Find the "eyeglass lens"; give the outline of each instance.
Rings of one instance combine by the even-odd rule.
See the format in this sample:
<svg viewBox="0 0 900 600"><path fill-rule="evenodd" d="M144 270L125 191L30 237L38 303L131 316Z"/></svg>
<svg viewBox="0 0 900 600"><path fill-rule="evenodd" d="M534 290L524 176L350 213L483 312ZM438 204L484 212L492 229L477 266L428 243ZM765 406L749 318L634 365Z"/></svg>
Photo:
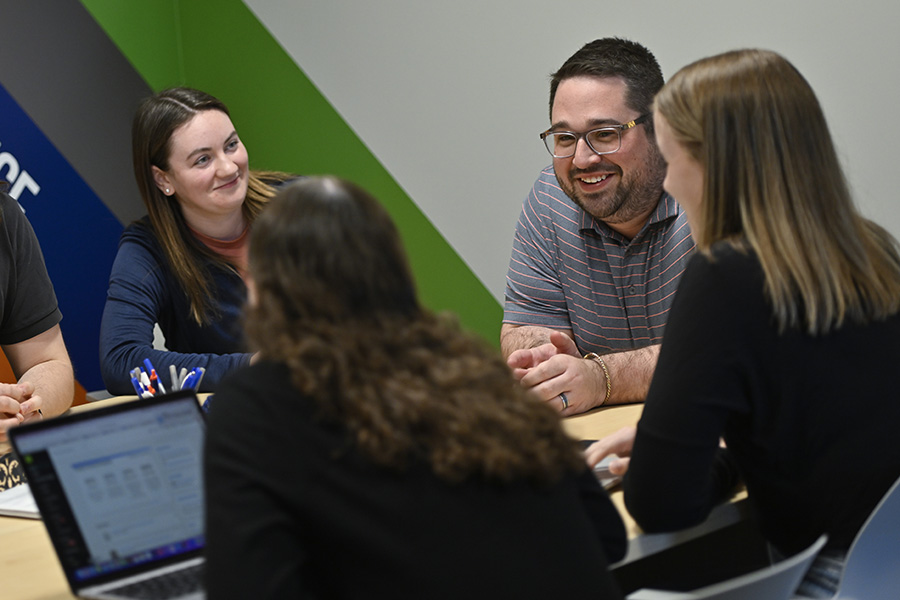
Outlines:
<svg viewBox="0 0 900 600"><path fill-rule="evenodd" d="M594 153L603 154L616 152L620 146L620 133L618 129L612 128L603 128L586 132L583 136ZM555 157L569 157L575 154L577 142L580 136L571 133L561 132L547 134L544 141L547 148Z"/></svg>

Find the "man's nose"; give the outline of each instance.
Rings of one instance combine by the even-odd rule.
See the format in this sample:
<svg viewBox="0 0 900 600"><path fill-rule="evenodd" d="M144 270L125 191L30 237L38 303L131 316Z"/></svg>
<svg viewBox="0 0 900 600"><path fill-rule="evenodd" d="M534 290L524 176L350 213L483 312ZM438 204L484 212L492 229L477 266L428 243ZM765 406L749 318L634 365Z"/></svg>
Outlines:
<svg viewBox="0 0 900 600"><path fill-rule="evenodd" d="M573 164L577 167L582 169L601 161L601 156L592 150L584 137L580 137L576 142L575 153L573 157Z"/></svg>

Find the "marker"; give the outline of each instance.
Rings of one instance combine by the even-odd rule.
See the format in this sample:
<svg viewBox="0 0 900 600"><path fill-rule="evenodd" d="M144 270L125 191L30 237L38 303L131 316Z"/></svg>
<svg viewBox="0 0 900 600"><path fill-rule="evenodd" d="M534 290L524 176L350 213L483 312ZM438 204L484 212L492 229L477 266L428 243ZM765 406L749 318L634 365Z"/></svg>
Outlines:
<svg viewBox="0 0 900 600"><path fill-rule="evenodd" d="M149 358L145 358L143 362L144 365L147 373L149 374L155 370Z"/></svg>
<svg viewBox="0 0 900 600"><path fill-rule="evenodd" d="M185 378L182 383L182 389L198 389L201 381L205 373L205 368L201 367L197 367L190 372Z"/></svg>
<svg viewBox="0 0 900 600"><path fill-rule="evenodd" d="M178 391L180 388L180 382L177 373L177 369L175 365L169 365L169 370L171 386L171 391Z"/></svg>
<svg viewBox="0 0 900 600"><path fill-rule="evenodd" d="M132 374L131 381L138 397L143 397L143 392L141 384L139 378Z"/></svg>
<svg viewBox="0 0 900 600"><path fill-rule="evenodd" d="M196 369L192 369L183 380L181 384L181 389L192 389L194 383L197 376L197 372Z"/></svg>
<svg viewBox="0 0 900 600"><path fill-rule="evenodd" d="M194 389L198 389L201 382L205 373L205 368L201 367L200 367L196 369L199 373L200 374L196 377L196 381L194 383Z"/></svg>
<svg viewBox="0 0 900 600"><path fill-rule="evenodd" d="M149 374L150 381L156 383L160 393L162 394L166 393L164 387L161 381L158 377L155 369L148 358L144 360L144 364Z"/></svg>

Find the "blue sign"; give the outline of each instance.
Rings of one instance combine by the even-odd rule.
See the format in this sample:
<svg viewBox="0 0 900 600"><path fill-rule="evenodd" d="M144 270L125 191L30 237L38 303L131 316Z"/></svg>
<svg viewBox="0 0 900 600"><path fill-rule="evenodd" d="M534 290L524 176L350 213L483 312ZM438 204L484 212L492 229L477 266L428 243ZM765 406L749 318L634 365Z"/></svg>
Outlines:
<svg viewBox="0 0 900 600"><path fill-rule="evenodd" d="M104 389L99 367L99 327L106 296L109 275L123 226L4 88L0 84L0 179L9 182L11 195L18 200L38 237L63 316L61 328L75 371L76 380L88 391ZM81 151L91 153L91 140L86 138Z"/></svg>

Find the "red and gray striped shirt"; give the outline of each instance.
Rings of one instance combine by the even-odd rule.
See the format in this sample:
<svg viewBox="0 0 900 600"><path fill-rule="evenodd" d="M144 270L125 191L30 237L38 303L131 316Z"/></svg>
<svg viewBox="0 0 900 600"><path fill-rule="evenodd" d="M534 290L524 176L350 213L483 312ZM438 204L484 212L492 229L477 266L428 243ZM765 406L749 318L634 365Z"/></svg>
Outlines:
<svg viewBox="0 0 900 600"><path fill-rule="evenodd" d="M515 325L535 325L561 330L572 330L580 353L622 351L660 343L670 307L679 281L694 247L685 213L670 195L663 194L655 211L636 237L630 241L578 207L559 187L552 166L542 172L525 201L516 229L508 274L503 322Z"/></svg>

